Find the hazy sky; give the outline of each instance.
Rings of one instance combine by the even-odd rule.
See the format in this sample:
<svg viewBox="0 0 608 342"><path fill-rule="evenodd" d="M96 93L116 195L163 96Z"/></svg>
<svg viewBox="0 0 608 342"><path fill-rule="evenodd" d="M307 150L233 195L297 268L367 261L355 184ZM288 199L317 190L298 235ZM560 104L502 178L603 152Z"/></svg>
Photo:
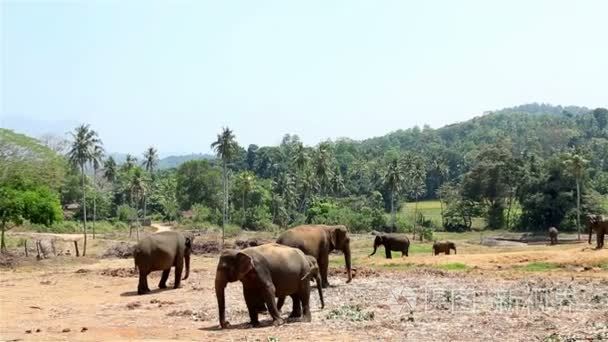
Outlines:
<svg viewBox="0 0 608 342"><path fill-rule="evenodd" d="M348 137L360 139L426 123L434 127L471 118L487 110L533 102L593 107L608 106L608 1L484 1L309 1L2 1L0 125L34 134L47 130L61 133L83 121L98 131L108 151L141 153L149 144L157 146L161 153L209 152L209 146L223 125L233 128L240 144L276 145L284 133L296 133L309 145L327 138Z"/></svg>

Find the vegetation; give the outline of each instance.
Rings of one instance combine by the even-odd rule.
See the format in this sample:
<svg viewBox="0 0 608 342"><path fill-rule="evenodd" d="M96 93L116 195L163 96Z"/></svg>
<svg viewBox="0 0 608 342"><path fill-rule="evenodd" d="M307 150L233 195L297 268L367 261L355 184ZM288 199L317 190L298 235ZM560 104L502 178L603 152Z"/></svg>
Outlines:
<svg viewBox="0 0 608 342"><path fill-rule="evenodd" d="M101 141L88 125L76 127L69 144L58 144L56 139L37 140L4 129L0 130L0 185L3 192L2 221L5 228L25 220L51 226L61 219L61 205L73 207L65 213L69 219L83 220L83 234L87 234L87 220L118 220L128 223L148 217L167 220L190 220L193 224L257 230L274 230L305 223L343 224L356 233L371 230L410 232L424 240L432 240L438 231L465 232L474 229L544 230L553 225L563 230L581 231L581 215L606 212L608 204L608 134L606 110L533 104L502 110L438 129L416 127L361 141L343 139L322 142L316 146L305 146L296 135L285 135L278 146L239 146L232 130L225 127L211 145L218 157L201 156L169 169L161 169L157 150L151 146L144 152L141 164L131 154L117 160L112 156L104 158ZM35 196L47 214L22 209L24 199L34 203Z"/></svg>

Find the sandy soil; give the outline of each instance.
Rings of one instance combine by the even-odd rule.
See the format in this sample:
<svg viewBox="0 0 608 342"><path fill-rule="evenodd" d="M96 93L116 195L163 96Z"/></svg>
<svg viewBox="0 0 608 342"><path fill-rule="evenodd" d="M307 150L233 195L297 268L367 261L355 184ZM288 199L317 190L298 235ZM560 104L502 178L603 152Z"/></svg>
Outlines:
<svg viewBox="0 0 608 342"><path fill-rule="evenodd" d="M474 269L464 272L450 272L423 267L399 271L380 270L361 265L353 282L345 285L341 270L335 269L330 280L333 286L325 292L326 308L321 310L316 293L311 294L313 323L290 322L280 327L271 326L268 315L261 315L262 327L250 329L240 283L230 284L227 289L227 318L233 325L231 329L219 330L213 282L217 257L193 257L191 275L178 290L154 290L161 273L155 273L150 280L153 293L142 296L136 296L137 277L134 273L132 259L106 259L59 257L41 261L37 266L0 271L0 340L70 341L127 340L256 340L263 341L322 340L368 340L372 339L433 341L440 340L542 340L548 338L608 338L608 272L598 269L586 271L577 270L530 274ZM486 262L509 263L521 252L514 255L498 255ZM442 257L462 261L473 262L482 256L459 255ZM597 252L580 252L595 258L608 258L608 250ZM432 260L428 255L392 261ZM289 298L282 312L286 317L292 307ZM342 256L331 256L338 261Z"/></svg>

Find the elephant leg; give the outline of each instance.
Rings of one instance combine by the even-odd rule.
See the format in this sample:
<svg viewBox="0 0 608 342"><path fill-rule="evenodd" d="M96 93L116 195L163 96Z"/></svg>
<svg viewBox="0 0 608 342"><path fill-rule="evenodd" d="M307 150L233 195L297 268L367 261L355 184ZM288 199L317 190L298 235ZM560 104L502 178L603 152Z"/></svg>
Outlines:
<svg viewBox="0 0 608 342"><path fill-rule="evenodd" d="M162 289L167 288L166 282L168 279L170 272L171 269L169 268L165 270L163 270L160 282L159 283L158 287Z"/></svg>
<svg viewBox="0 0 608 342"><path fill-rule="evenodd" d="M245 301L247 306L250 319L250 324L253 326L258 326L259 324L257 307L259 303L259 299L253 291L245 287L243 288Z"/></svg>
<svg viewBox="0 0 608 342"><path fill-rule="evenodd" d="M302 305L303 313L302 321L305 322L311 322L310 301L310 286L308 286L308 289L304 291L300 297Z"/></svg>
<svg viewBox="0 0 608 342"><path fill-rule="evenodd" d="M274 285L271 283L267 283L263 289L262 287L262 295L270 314L273 319L273 325L277 326L282 324L285 322L281 318L276 306L275 299L276 298Z"/></svg>
<svg viewBox="0 0 608 342"><path fill-rule="evenodd" d="M322 288L326 288L329 287L328 276L328 259L329 257L327 253L326 255L322 255L318 260L319 267L323 284L322 283Z"/></svg>
<svg viewBox="0 0 608 342"><path fill-rule="evenodd" d="M290 296L292 299L293 305L291 315L290 313L289 318L298 318L302 316L301 299L299 295L295 294L294 294Z"/></svg>
<svg viewBox="0 0 608 342"><path fill-rule="evenodd" d="M279 297L277 301L277 309L280 313L281 311L281 309L284 304L285 300L285 297L283 296L281 297Z"/></svg>
<svg viewBox="0 0 608 342"><path fill-rule="evenodd" d="M147 270L143 270L140 266L139 273L138 295L144 294L150 292L147 281L147 277L149 272Z"/></svg>
<svg viewBox="0 0 608 342"><path fill-rule="evenodd" d="M390 247L389 247L385 245L385 255L387 259L392 259L392 256Z"/></svg>
<svg viewBox="0 0 608 342"><path fill-rule="evenodd" d="M180 287L182 273L184 264L183 259L183 257L178 257L178 260L176 260L175 267L175 277L174 288L176 289Z"/></svg>

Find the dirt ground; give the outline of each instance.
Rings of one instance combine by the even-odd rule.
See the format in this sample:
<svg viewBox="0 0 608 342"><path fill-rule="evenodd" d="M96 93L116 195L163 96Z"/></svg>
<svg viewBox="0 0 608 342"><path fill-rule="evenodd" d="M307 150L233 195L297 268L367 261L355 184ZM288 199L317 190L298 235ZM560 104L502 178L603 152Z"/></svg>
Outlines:
<svg viewBox="0 0 608 342"><path fill-rule="evenodd" d="M358 268L353 282L346 285L341 255L331 255L331 287L325 291L325 308L321 310L316 292L311 293L312 323L289 322L279 327L272 326L269 316L261 315L262 328L250 328L240 282L229 284L227 291L227 318L232 324L230 329L219 330L213 281L218 256L193 256L191 276L179 289L156 290L160 272L154 273L150 282L153 293L142 296L136 295L137 280L132 259L113 259L57 257L0 271L0 340L65 341L131 340L264 341L325 340L353 341L379 339L383 340L454 341L491 340L528 341L563 341L579 339L608 339L608 269L596 266L608 262L608 249L594 251L583 245L550 247L485 249L475 246L463 246L456 255L434 257L424 253L388 260L378 255L367 259L367 238L353 241L354 266ZM522 272L515 266L528 262L543 262L550 260L567 266L542 272ZM453 271L437 267L442 265L465 264L467 269ZM289 314L292 302L288 299L283 311L284 317Z"/></svg>

